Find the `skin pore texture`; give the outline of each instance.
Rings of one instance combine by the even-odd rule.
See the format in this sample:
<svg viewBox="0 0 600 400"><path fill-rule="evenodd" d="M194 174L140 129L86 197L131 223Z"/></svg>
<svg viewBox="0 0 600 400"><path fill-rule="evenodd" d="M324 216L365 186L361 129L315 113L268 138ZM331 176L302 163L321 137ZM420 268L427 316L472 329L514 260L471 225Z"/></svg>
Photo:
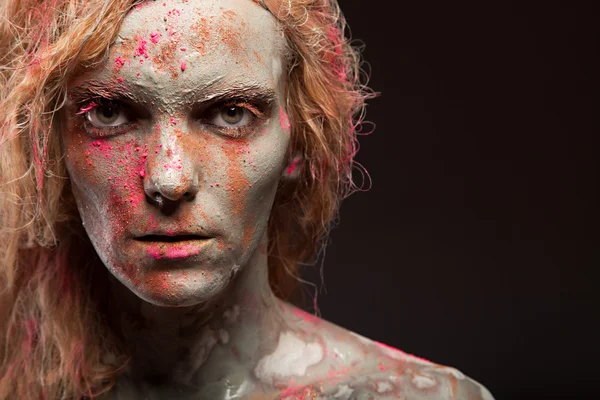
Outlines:
<svg viewBox="0 0 600 400"><path fill-rule="evenodd" d="M267 224L279 181L294 172L299 161L288 154L291 133L285 98L286 42L276 20L269 12L251 0L168 0L145 3L128 14L106 60L78 74L69 84L69 98L63 140L67 168L83 224L99 256L112 275L110 322L126 344L133 358L108 397L112 399L418 399L492 399L487 390L455 369L430 363L362 337L306 313L276 298L269 287L267 272Z"/></svg>

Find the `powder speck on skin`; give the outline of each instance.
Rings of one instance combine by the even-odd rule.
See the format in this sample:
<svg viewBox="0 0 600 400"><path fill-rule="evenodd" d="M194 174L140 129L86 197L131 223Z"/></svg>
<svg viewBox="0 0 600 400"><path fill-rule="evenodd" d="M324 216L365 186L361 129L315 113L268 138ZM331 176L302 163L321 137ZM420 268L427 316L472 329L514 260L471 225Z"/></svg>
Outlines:
<svg viewBox="0 0 600 400"><path fill-rule="evenodd" d="M180 67L182 72L186 70L187 66L186 68L186 64L184 60L183 62L182 60L181 65Z"/></svg>
<svg viewBox="0 0 600 400"><path fill-rule="evenodd" d="M144 56L142 57L147 58L149 57L147 45L147 41L139 37L136 37L137 42L138 40L138 45L136 49L135 50L134 56Z"/></svg>
<svg viewBox="0 0 600 400"><path fill-rule="evenodd" d="M162 35L161 33L157 32L151 32L150 35L150 39L153 44L157 44Z"/></svg>
<svg viewBox="0 0 600 400"><path fill-rule="evenodd" d="M126 60L119 56L117 56L114 63L115 64L115 68L117 72L120 71L126 62Z"/></svg>

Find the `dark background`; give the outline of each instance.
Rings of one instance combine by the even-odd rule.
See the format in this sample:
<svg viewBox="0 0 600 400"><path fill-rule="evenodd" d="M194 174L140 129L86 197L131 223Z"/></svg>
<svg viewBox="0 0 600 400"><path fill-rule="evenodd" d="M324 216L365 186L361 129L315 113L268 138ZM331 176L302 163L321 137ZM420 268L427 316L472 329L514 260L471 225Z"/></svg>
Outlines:
<svg viewBox="0 0 600 400"><path fill-rule="evenodd" d="M339 227L333 230L324 263L324 287L317 298L322 317L358 333L428 359L457 368L487 386L497 399L590 398L599 383L598 304L595 294L597 258L596 162L593 145L592 79L600 70L596 62L599 16L587 2L440 2L340 1L354 37L367 45L363 55L370 65L372 89L383 94L369 103L367 119L378 126L373 134L362 138L358 159L372 176L372 190L352 195L343 203ZM318 266L306 272L308 279L320 285Z"/></svg>

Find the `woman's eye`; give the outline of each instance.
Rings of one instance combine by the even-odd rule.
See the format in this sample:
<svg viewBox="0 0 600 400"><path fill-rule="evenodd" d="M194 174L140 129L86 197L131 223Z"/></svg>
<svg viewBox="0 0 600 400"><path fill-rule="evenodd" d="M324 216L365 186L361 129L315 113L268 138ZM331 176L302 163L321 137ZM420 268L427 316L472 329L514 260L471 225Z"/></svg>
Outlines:
<svg viewBox="0 0 600 400"><path fill-rule="evenodd" d="M251 111L246 108L238 106L225 106L218 109L212 117L209 122L214 125L234 128L246 126L253 122L256 117Z"/></svg>
<svg viewBox="0 0 600 400"><path fill-rule="evenodd" d="M96 128L120 126L129 122L129 121L121 105L116 102L108 102L95 107L86 113L86 117L91 124Z"/></svg>

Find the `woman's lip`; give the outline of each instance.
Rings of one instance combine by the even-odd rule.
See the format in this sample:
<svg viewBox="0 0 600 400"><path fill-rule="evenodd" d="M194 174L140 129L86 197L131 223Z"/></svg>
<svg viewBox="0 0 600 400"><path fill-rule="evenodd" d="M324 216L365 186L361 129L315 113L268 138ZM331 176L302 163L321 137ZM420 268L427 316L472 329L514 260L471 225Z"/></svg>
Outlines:
<svg viewBox="0 0 600 400"><path fill-rule="evenodd" d="M134 239L144 242L169 242L169 243L185 241L202 240L210 239L209 237L195 234L147 234L149 235L139 236Z"/></svg>
<svg viewBox="0 0 600 400"><path fill-rule="evenodd" d="M201 253L210 241L210 238L201 238L193 240L183 240L171 242L159 241L149 241L143 242L147 254L156 260L160 260L164 259L171 260L183 259L195 256Z"/></svg>

